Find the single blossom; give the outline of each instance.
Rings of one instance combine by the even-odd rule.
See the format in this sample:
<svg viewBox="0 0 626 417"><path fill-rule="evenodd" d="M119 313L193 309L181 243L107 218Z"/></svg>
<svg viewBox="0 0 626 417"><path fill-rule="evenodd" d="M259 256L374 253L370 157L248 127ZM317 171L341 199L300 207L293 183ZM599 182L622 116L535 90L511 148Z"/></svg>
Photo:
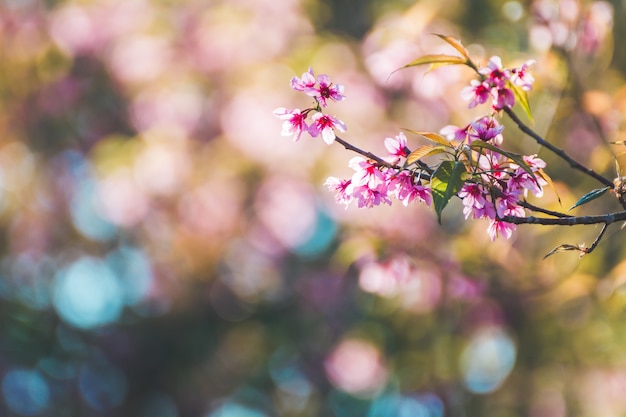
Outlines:
<svg viewBox="0 0 626 417"><path fill-rule="evenodd" d="M479 104L482 104L489 100L492 96L491 91L491 86L486 82L482 82L475 80L470 80L470 86L464 88L461 92L461 97L465 100L469 101L469 108L473 108Z"/></svg>
<svg viewBox="0 0 626 417"><path fill-rule="evenodd" d="M439 133L444 136L450 141L455 140L462 141L466 139L468 134L468 131L471 126L472 125L468 125L463 128L458 127L453 125L447 125L440 129Z"/></svg>
<svg viewBox="0 0 626 417"><path fill-rule="evenodd" d="M313 91L307 94L315 96L322 107L326 107L328 99L335 101L342 101L345 97L343 94L344 86L337 84L332 84L329 77L325 74L317 76L317 82L319 87L313 89Z"/></svg>
<svg viewBox="0 0 626 417"><path fill-rule="evenodd" d="M487 203L487 199L486 198L487 194L482 186L478 184L466 183L457 194L462 200L462 204L466 207L473 209L480 209L484 208ZM468 217L468 213L466 213L466 218Z"/></svg>
<svg viewBox="0 0 626 417"><path fill-rule="evenodd" d="M511 70L511 81L516 85L520 87L526 91L531 91L535 79L529 71L530 67L536 62L533 60L529 60L520 67Z"/></svg>
<svg viewBox="0 0 626 417"><path fill-rule="evenodd" d="M492 141L495 145L500 145L503 140L501 133L505 127L499 124L495 118L491 116L485 116L471 122L472 129L469 133L470 142L476 139L479 139L487 142Z"/></svg>
<svg viewBox="0 0 626 417"><path fill-rule="evenodd" d="M308 131L309 128L306 123L306 113L302 113L300 109L289 110L283 107L280 107L274 110L273 114L277 117L284 121L282 127L281 136L293 136L293 140L297 142L300 138L303 131Z"/></svg>
<svg viewBox="0 0 626 417"><path fill-rule="evenodd" d="M509 223L496 219L492 219L488 227L487 232L493 242L499 236L501 236L508 240L512 235L512 234L516 229L516 224Z"/></svg>
<svg viewBox="0 0 626 417"><path fill-rule="evenodd" d="M328 115L318 112L312 115L313 122L309 127L309 132L314 138L321 134L324 141L329 145L333 143L336 137L334 130L337 130L344 133L347 129L346 125L340 120Z"/></svg>
<svg viewBox="0 0 626 417"><path fill-rule="evenodd" d="M486 81L489 85L497 88L501 88L505 87L506 83L510 78L509 70L508 70L502 66L501 58L497 56L492 56L489 61L487 67L482 68L478 71L486 77Z"/></svg>
<svg viewBox="0 0 626 417"><path fill-rule="evenodd" d="M291 86L294 90L303 92L309 94L312 92L316 92L315 88L316 80L313 71L310 66L307 72L303 73L302 78L295 77L295 75L291 80Z"/></svg>
<svg viewBox="0 0 626 417"><path fill-rule="evenodd" d="M407 139L404 133L400 132L395 138L387 138L383 141L386 148L390 154L390 156L394 157L393 161L397 162L400 158L407 157L409 153L407 146Z"/></svg>
<svg viewBox="0 0 626 417"><path fill-rule="evenodd" d="M374 161L367 160L359 156L355 156L349 162L348 166L356 171L351 179L353 186L365 186L373 190L383 191L384 187L386 190L387 179L387 175L378 167Z"/></svg>
<svg viewBox="0 0 626 417"><path fill-rule="evenodd" d="M512 90L508 88L501 88L494 91L494 102L493 106L495 110L500 110L509 107L509 108L513 107L515 102L515 98L514 94Z"/></svg>
<svg viewBox="0 0 626 417"><path fill-rule="evenodd" d="M338 203L346 205L346 209L354 199L348 191L351 181L350 179L341 179L331 176L326 179L325 185L332 191L336 192L336 200Z"/></svg>

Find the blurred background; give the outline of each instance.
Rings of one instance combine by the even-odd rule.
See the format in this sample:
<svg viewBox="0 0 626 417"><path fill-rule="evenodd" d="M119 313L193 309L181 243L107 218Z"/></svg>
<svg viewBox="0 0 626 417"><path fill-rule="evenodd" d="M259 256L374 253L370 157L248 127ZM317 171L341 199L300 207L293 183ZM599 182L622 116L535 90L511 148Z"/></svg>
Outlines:
<svg viewBox="0 0 626 417"><path fill-rule="evenodd" d="M626 414L626 252L620 225L613 225L595 253L580 259L574 251L541 258L558 244L591 244L600 228L520 226L511 240L490 242L484 221L464 221L459 202L452 201L438 226L434 212L423 205L344 209L323 186L326 176L349 177L351 152L304 136L297 144L280 135L281 122L272 115L274 107L307 108L310 99L290 89L288 80L311 67L346 87L344 102L331 104L328 110L349 125L344 138L362 148L382 153L384 138L396 136L401 128L435 131L448 124L464 125L487 108L468 109L458 93L473 75L467 68L446 67L427 74L420 68L391 72L423 54L455 52L432 32L458 36L482 65L494 54L510 67L535 58L536 85L530 96L536 131L608 178L626 175L614 165L624 147L607 143L626 139L626 1L374 0L1 0L0 9L0 403L2 416L268 417L272 416L401 417L483 416L622 416ZM545 158L563 205L550 190L537 204L564 211L582 195L600 186L544 151L504 119L506 149ZM576 214L606 213L620 209L609 194L576 210ZM424 143L412 136L410 148Z"/></svg>

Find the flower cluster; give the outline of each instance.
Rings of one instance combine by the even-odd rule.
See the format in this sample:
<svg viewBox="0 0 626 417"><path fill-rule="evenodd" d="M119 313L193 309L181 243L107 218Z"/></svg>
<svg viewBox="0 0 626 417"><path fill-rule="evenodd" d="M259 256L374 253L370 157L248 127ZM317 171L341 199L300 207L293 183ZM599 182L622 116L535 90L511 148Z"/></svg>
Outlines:
<svg viewBox="0 0 626 417"><path fill-rule="evenodd" d="M506 216L524 217L525 209L519 203L529 192L540 198L548 178L542 170L547 164L535 155L527 156L513 154L502 149L504 127L496 119L502 109L515 105L515 94L524 94L532 88L533 78L528 71L533 62L529 61L517 68L511 69L504 68L499 57L492 57L487 66L476 70L479 80L473 80L461 95L469 101L469 108L491 101L493 110L490 114L477 118L464 127L446 126L438 133L422 133L424 137L434 141L436 145L425 145L412 152L407 145L407 138L403 133L385 139L384 144L388 153L383 159L350 145L350 149L362 155L353 157L348 164L355 172L349 180L329 176L325 184L330 190L336 192L336 201L347 206L355 202L359 208L390 204L394 198L406 206L413 201L422 202L430 206L437 197L435 208L439 214L453 195L461 199L465 219L489 219L488 233L493 241L498 235L509 239L516 225L505 221ZM342 86L331 83L327 75L315 76L311 68L301 78L293 77L291 87L314 98L314 106L305 110L279 108L273 113L284 121L282 134L298 140L304 131L315 137L320 135L328 145L336 140L335 131L345 132L346 126L339 120L322 112L329 100L340 101L344 98ZM435 155L443 156L430 165L421 159ZM306 123L310 113L311 121Z"/></svg>
<svg viewBox="0 0 626 417"><path fill-rule="evenodd" d="M500 110L506 107L512 107L515 103L515 95L512 88L518 87L525 91L531 91L534 79L528 70L530 66L534 64L533 60L528 61L518 68L510 69L503 67L500 57L494 56L489 61L487 66L478 70L480 80L472 80L470 85L462 90L461 94L463 98L469 102L469 108L485 103L491 98L494 110Z"/></svg>
<svg viewBox="0 0 626 417"><path fill-rule="evenodd" d="M402 202L405 206L414 201L423 202L430 206L432 201L431 190L423 184L420 173L403 168L406 164L397 165L410 154L406 144L407 138L402 132L394 138L386 138L384 143L389 153L389 160L393 162L388 165L381 165L375 161L369 160L358 156L351 159L349 165L355 172L350 179L340 179L330 176L325 183L331 191L335 191L337 201L348 206L355 200L359 208L376 206L382 203L391 204L390 196Z"/></svg>
<svg viewBox="0 0 626 417"><path fill-rule="evenodd" d="M307 132L313 137L322 136L323 141L330 145L336 138L335 131L345 132L348 127L340 120L321 111L327 107L328 100L340 101L346 98L343 94L344 86L337 84L333 84L328 76L323 74L316 77L310 67L302 76L302 78L292 77L291 84L292 88L314 98L316 106L304 110L296 109L290 110L281 106L274 110L274 115L283 120L282 136L292 136L294 141L298 141L303 132ZM312 122L306 122L310 114Z"/></svg>

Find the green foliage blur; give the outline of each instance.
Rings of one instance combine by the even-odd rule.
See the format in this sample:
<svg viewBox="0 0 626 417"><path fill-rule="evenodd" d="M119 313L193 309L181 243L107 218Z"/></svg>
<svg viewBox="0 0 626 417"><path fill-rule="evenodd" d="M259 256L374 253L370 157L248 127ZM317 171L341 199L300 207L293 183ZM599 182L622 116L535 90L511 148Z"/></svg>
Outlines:
<svg viewBox="0 0 626 417"><path fill-rule="evenodd" d="M620 225L613 225L595 252L580 259L575 252L542 257L558 244L591 244L600 230L592 226L564 227L520 226L511 240L489 241L485 222L464 220L459 201L450 201L439 224L433 210L421 205L343 209L323 185L327 176L348 177L350 152L306 136L296 143L281 135L281 122L271 114L276 107L306 108L309 98L290 89L289 80L311 67L345 86L347 99L329 109L349 126L344 138L358 147L383 154L383 140L404 128L436 132L446 124L464 125L487 110L469 109L458 93L473 76L467 68L446 67L427 73L419 67L391 73L422 54L455 52L432 33L443 33L460 38L478 63L496 54L510 67L533 58L536 83L529 95L536 131L579 161L610 178L626 177L625 146L608 143L626 141L626 5L623 1L557 0L386 0L122 0L4 0L0 4L0 415L9 416L265 417L617 416L626 415L626 250ZM532 202L552 210L565 210L598 185L541 148L503 117L505 145L510 151L540 155L562 201L551 190ZM612 191L572 211L576 214L601 214L620 210ZM411 148L421 144L419 137L409 136Z"/></svg>

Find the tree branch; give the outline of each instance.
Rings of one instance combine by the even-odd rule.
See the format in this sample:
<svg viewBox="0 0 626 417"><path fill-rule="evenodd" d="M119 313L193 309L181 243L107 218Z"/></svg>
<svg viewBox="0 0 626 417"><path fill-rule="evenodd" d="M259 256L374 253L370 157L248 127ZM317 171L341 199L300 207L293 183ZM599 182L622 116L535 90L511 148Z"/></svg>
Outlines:
<svg viewBox="0 0 626 417"><path fill-rule="evenodd" d="M549 215L555 217L563 218L574 217L572 216L564 213L553 211L536 206L526 201L519 201L518 204L519 205L523 207L532 211L538 212Z"/></svg>
<svg viewBox="0 0 626 417"><path fill-rule="evenodd" d="M352 151L361 155L376 162L378 165L399 170L402 170L403 168L399 166L390 163L377 156L370 152L361 149L354 146L353 145L337 136L336 135L335 141L342 145L346 149Z"/></svg>
<svg viewBox="0 0 626 417"><path fill-rule="evenodd" d="M512 109L508 107L503 107L505 112L517 125L520 130L535 140L539 144L548 149L567 162L568 162L571 167L584 173L600 182L606 186L615 187L612 181L597 173L591 169L586 167L573 159L563 151L545 140L520 120L518 116L514 113Z"/></svg>
<svg viewBox="0 0 626 417"><path fill-rule="evenodd" d="M531 216L526 217L508 216L503 216L501 220L508 223L517 224L530 224L549 225L572 226L576 225L605 224L609 224L621 221L626 221L626 211L621 211L602 215L580 216L574 217L542 218Z"/></svg>
<svg viewBox="0 0 626 417"><path fill-rule="evenodd" d="M336 136L335 141L342 145L346 149L352 151L361 155L367 158L376 162L380 166L386 167L400 171L405 170L411 171L405 167L390 163L370 152L363 150ZM419 168L427 172L429 174L420 174L422 179L426 180L430 180L430 174L432 173L432 169L419 160L418 162Z"/></svg>

